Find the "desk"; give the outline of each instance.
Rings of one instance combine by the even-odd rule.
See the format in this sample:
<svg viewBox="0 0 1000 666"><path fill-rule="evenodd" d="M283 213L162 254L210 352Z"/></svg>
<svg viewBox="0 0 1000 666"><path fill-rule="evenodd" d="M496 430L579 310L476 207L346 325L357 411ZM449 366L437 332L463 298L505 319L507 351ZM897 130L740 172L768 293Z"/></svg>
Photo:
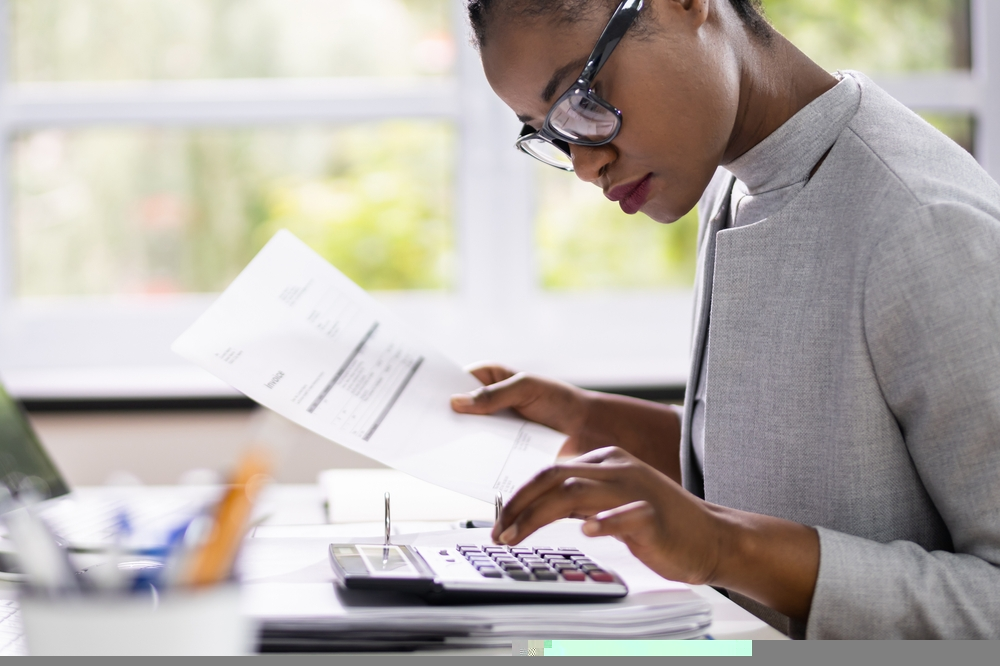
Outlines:
<svg viewBox="0 0 1000 666"><path fill-rule="evenodd" d="M283 484L270 487L262 498L261 507L264 514L268 516L262 524L267 525L304 526L326 524L326 513L323 506L324 499L318 486L303 484ZM713 622L708 633L718 639L787 640L787 637L708 586L693 586L693 590L711 604L713 612Z"/></svg>
<svg viewBox="0 0 1000 666"><path fill-rule="evenodd" d="M262 495L259 507L259 515L263 518L262 525L291 527L300 525L304 530L309 527L327 524L323 496L319 486L310 484L282 484L269 487ZM713 620L708 632L717 639L784 640L785 636L708 586L694 586L692 590L712 604ZM510 655L509 649L488 649L484 650L447 650L440 653L452 655L468 654L489 655ZM0 599L10 599L15 597L15 588L9 584L0 584Z"/></svg>

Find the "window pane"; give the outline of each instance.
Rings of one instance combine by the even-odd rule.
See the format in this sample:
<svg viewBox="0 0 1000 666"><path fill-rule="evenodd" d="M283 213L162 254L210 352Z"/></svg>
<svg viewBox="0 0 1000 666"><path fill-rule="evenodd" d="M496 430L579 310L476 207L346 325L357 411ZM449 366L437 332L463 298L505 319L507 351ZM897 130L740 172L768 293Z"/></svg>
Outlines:
<svg viewBox="0 0 1000 666"><path fill-rule="evenodd" d="M693 284L697 222L695 211L671 225L662 225L641 214L630 216L623 213L617 204L607 200L599 188L581 181L572 174L539 164L537 178L539 204L536 225L537 250L542 284L547 289L649 288L676 286L688 287Z"/></svg>
<svg viewBox="0 0 1000 666"><path fill-rule="evenodd" d="M277 229L288 228L367 289L442 289L452 285L453 242L452 213L453 128L444 122L398 121L332 128L183 130L179 129L93 129L37 132L19 136L14 144L16 293L20 296L209 292L223 289Z"/></svg>
<svg viewBox="0 0 1000 666"><path fill-rule="evenodd" d="M766 14L776 28L807 54L828 70L855 69L871 73L969 68L970 64L969 25L969 0L763 0Z"/></svg>
<svg viewBox="0 0 1000 666"><path fill-rule="evenodd" d="M29 81L217 78L441 75L451 72L455 51L450 25L450 1L444 0L181 0L10 0L13 20L12 68L14 80Z"/></svg>

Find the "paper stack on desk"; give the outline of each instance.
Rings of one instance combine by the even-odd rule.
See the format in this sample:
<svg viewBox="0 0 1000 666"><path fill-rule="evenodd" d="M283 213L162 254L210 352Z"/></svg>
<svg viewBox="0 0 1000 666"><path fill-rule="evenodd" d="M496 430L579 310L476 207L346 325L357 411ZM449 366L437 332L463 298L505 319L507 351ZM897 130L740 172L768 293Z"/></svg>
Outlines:
<svg viewBox="0 0 1000 666"><path fill-rule="evenodd" d="M624 545L611 537L589 538L582 535L579 521L563 520L545 527L525 541L526 545L560 544L579 547L616 571L629 586L629 595L620 601L597 603L494 604L449 606L433 606L415 597L337 591L326 548L331 542L382 543L378 538L356 539L249 539L241 569L247 613L263 626L262 648L277 650L318 650L413 649L425 647L509 645L512 639L626 638L690 638L702 636L711 622L710 605L686 585L661 578L632 556ZM394 543L437 547L454 546L456 542L486 544L490 542L488 529L470 529L457 536L455 531L400 536Z"/></svg>
<svg viewBox="0 0 1000 666"><path fill-rule="evenodd" d="M653 592L631 596L616 604L537 604L424 607L388 606L351 607L347 617L333 621L270 621L264 623L260 645L267 650L283 651L335 649L339 650L396 649L415 647L452 646L458 647L510 645L512 639L683 639L701 637L712 621L708 602L691 592Z"/></svg>
<svg viewBox="0 0 1000 666"><path fill-rule="evenodd" d="M265 246L216 302L173 344L174 351L195 362L266 407L335 442L423 480L492 504L497 491L508 496L536 473L553 462L566 436L509 414L486 416L455 414L450 408L450 395L477 389L481 383L426 343L363 290L287 231L281 231Z"/></svg>

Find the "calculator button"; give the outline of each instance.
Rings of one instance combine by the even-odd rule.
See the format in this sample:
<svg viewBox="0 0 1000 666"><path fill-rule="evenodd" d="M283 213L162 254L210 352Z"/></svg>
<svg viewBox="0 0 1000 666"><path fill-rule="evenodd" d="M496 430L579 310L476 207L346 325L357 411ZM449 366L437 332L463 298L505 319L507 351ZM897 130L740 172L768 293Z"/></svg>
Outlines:
<svg viewBox="0 0 1000 666"><path fill-rule="evenodd" d="M586 574L580 571L572 570L566 570L561 572L562 577L566 580L575 582L582 581L586 580Z"/></svg>
<svg viewBox="0 0 1000 666"><path fill-rule="evenodd" d="M585 572L594 571L600 570L600 568L597 564L589 563L587 564L579 564L578 567Z"/></svg>
<svg viewBox="0 0 1000 666"><path fill-rule="evenodd" d="M594 581L606 583L614 582L614 578L611 574L605 571L601 570L594 570L589 572L589 575Z"/></svg>
<svg viewBox="0 0 1000 666"><path fill-rule="evenodd" d="M499 570L495 568L488 568L490 569L483 568L479 572L483 577L492 578L502 578L503 574Z"/></svg>
<svg viewBox="0 0 1000 666"><path fill-rule="evenodd" d="M505 563L500 565L500 568L508 572L515 571L524 571L523 567L519 564L515 563Z"/></svg>
<svg viewBox="0 0 1000 666"><path fill-rule="evenodd" d="M509 549L511 553L520 554L530 554L534 552L531 548L523 547L514 547Z"/></svg>
<svg viewBox="0 0 1000 666"><path fill-rule="evenodd" d="M558 580L559 576L558 574L554 572L547 569L539 570L534 570L533 568L532 572L537 580L544 581L551 581Z"/></svg>
<svg viewBox="0 0 1000 666"><path fill-rule="evenodd" d="M506 548L498 546L489 546L482 548L483 551L489 553L503 553L507 552Z"/></svg>
<svg viewBox="0 0 1000 666"><path fill-rule="evenodd" d="M526 581L531 580L532 577L530 573L521 569L511 570L506 572L508 576L515 580L520 581Z"/></svg>
<svg viewBox="0 0 1000 666"><path fill-rule="evenodd" d="M575 553L580 553L579 549L575 547L560 547L556 550L561 551Z"/></svg>
<svg viewBox="0 0 1000 666"><path fill-rule="evenodd" d="M575 570L577 567L573 564L569 562L553 562L549 564L554 568L561 570Z"/></svg>

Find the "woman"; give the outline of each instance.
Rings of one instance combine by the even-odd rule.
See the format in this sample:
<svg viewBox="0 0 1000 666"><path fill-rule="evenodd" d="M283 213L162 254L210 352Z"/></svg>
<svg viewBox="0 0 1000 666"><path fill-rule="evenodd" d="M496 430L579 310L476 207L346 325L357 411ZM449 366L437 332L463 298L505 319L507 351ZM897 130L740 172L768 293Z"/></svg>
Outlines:
<svg viewBox="0 0 1000 666"><path fill-rule="evenodd" d="M470 0L470 16L489 84L526 125L518 144L524 151L600 187L628 213L640 211L662 224L673 222L698 203L701 220L692 370L684 410L592 392L488 364L472 369L485 388L452 399L456 411L487 414L507 407L568 434L564 460L537 476L509 500L492 536L512 546L546 523L568 516L584 518L584 533L619 537L648 567L668 578L724 588L738 601L796 636L869 638L1000 637L1000 230L1000 189L965 152L856 72L828 74L767 25L752 0Z"/></svg>

